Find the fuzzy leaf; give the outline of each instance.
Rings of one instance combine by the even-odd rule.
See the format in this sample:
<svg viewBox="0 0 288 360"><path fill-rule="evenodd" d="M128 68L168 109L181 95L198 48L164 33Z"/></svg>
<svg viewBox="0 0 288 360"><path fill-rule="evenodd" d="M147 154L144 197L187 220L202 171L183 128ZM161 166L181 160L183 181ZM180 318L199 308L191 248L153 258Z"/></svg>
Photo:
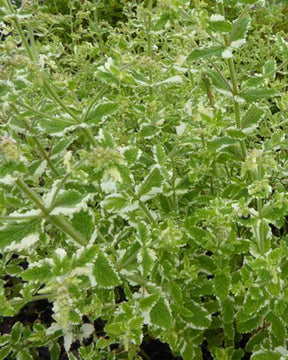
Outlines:
<svg viewBox="0 0 288 360"><path fill-rule="evenodd" d="M108 212L117 212L124 208L125 208L128 203L129 200L122 194L110 194L101 202L101 206Z"/></svg>
<svg viewBox="0 0 288 360"><path fill-rule="evenodd" d="M231 31L232 29L232 25L229 21L225 20L221 20L217 21L209 21L209 28L214 32L226 33Z"/></svg>
<svg viewBox="0 0 288 360"><path fill-rule="evenodd" d="M0 360L4 360L9 358L8 357L9 354L12 350L10 346L4 346L6 347L2 347L0 350Z"/></svg>
<svg viewBox="0 0 288 360"><path fill-rule="evenodd" d="M213 85L221 92L229 95L232 96L232 89L229 85L221 76L217 71L213 70L212 70L207 73L211 80Z"/></svg>
<svg viewBox="0 0 288 360"><path fill-rule="evenodd" d="M244 16L234 22L232 32L231 30L230 38L231 44L242 39L245 39L247 31L251 21L250 17L246 16Z"/></svg>
<svg viewBox="0 0 288 360"><path fill-rule="evenodd" d="M154 306L151 311L150 314L151 323L159 327L164 329L168 329L171 328L172 324L172 317L171 312L165 300L161 297Z"/></svg>
<svg viewBox="0 0 288 360"><path fill-rule="evenodd" d="M249 88L240 92L238 96L242 98L248 103L254 102L255 101L259 101L270 97L275 96L278 94L276 90L272 89L264 88Z"/></svg>
<svg viewBox="0 0 288 360"><path fill-rule="evenodd" d="M107 259L102 252L100 252L97 257L96 261L94 265L93 274L94 275L98 285L101 287L106 288L112 288L118 285L119 285L119 280L117 275L115 271Z"/></svg>
<svg viewBox="0 0 288 360"><path fill-rule="evenodd" d="M48 282L52 277L53 276L52 272L52 268L50 264L48 263L43 262L38 264L37 263L30 267L22 273L21 277L25 280L30 281L34 281L32 282L38 281L42 283Z"/></svg>
<svg viewBox="0 0 288 360"><path fill-rule="evenodd" d="M214 46L216 47L201 48L193 50L188 56L187 59L189 61L193 61L215 57L220 57L222 56L222 52L225 50L225 46Z"/></svg>
<svg viewBox="0 0 288 360"><path fill-rule="evenodd" d="M244 129L251 128L255 128L258 124L261 118L264 113L263 109L262 109L255 105L251 105L244 116L241 120L241 128Z"/></svg>
<svg viewBox="0 0 288 360"><path fill-rule="evenodd" d="M10 223L4 227L0 229L0 249L2 249L6 246L11 244L13 242L19 242L28 235L36 232L37 229L40 221L35 221L28 222L14 223Z"/></svg>
<svg viewBox="0 0 288 360"><path fill-rule="evenodd" d="M271 322L272 326L272 331L274 335L278 340L283 341L286 339L286 328L283 322L283 320L282 322L278 316L277 316L272 312L271 312L267 314L266 318L267 322Z"/></svg>
<svg viewBox="0 0 288 360"><path fill-rule="evenodd" d="M144 180L137 188L137 196L141 201L145 201L153 197L157 194L162 191L163 179L163 177L158 166L155 166Z"/></svg>
<svg viewBox="0 0 288 360"><path fill-rule="evenodd" d="M214 281L215 293L221 300L225 300L227 298L229 291L229 280L227 276L223 273L218 275L217 275L214 277Z"/></svg>
<svg viewBox="0 0 288 360"><path fill-rule="evenodd" d="M71 223L73 227L79 231L86 239L86 240L90 240L90 239L95 228L95 226L92 215L87 211L82 210L79 212L74 214L72 220L71 218Z"/></svg>
<svg viewBox="0 0 288 360"><path fill-rule="evenodd" d="M100 123L107 118L107 117L112 115L117 112L118 108L118 104L113 102L108 102L97 105L93 110L91 110L86 119L86 123L96 125Z"/></svg>
<svg viewBox="0 0 288 360"><path fill-rule="evenodd" d="M94 261L97 254L98 254L99 250L99 246L97 245L91 245L93 246L88 246L78 250L74 256L73 259L72 266L73 268L78 267L82 267L86 265L86 264Z"/></svg>

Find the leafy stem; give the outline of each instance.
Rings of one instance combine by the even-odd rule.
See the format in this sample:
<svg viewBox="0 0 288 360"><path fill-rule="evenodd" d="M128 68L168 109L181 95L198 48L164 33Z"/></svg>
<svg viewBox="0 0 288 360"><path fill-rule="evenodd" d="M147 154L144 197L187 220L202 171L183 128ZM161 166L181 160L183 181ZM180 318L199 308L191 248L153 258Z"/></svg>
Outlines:
<svg viewBox="0 0 288 360"><path fill-rule="evenodd" d="M18 178L15 182L18 187L23 191L30 200L32 202L40 209L47 220L57 227L61 230L68 235L80 245L85 247L86 241L82 236L82 235L78 233L64 217L60 216L56 216L50 215L49 209L45 207L40 196L27 186L22 179Z"/></svg>
<svg viewBox="0 0 288 360"><path fill-rule="evenodd" d="M58 171L52 162L50 158L46 152L38 138L35 136L30 136L30 138L32 142L38 149L42 156L47 162L47 164L51 171L57 176L59 176L60 175ZM30 127L30 126L26 120L25 118L21 119L22 123L27 131L29 131ZM19 112L15 105L13 104L11 104L12 109L13 109L16 114L19 114Z"/></svg>

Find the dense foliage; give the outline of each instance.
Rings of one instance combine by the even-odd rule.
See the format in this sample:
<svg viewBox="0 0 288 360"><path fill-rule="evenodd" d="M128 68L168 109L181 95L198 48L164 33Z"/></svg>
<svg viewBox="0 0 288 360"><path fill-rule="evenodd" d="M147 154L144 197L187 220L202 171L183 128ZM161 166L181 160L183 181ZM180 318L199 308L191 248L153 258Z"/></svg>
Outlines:
<svg viewBox="0 0 288 360"><path fill-rule="evenodd" d="M0 359L40 359L39 349L48 348L51 359L150 359L141 345L149 339L157 339L169 345L174 355L184 359L245 360L288 360L287 341L288 313L288 248L287 141L288 7L286 1L228 0L130 0L81 0L23 0L22 4L0 0L1 61L0 196L1 217L0 244L0 317L2 324L13 324L0 336ZM19 317L24 307L45 299L53 305L53 319L48 323L39 316L32 322L23 322Z"/></svg>

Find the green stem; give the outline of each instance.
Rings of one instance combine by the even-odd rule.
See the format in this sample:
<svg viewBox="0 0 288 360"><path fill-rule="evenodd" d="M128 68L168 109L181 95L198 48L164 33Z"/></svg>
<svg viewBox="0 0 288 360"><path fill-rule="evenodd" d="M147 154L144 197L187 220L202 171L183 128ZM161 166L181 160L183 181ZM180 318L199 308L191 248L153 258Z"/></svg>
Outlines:
<svg viewBox="0 0 288 360"><path fill-rule="evenodd" d="M241 129L241 115L239 102L235 99L239 93L239 91L237 83L237 79L234 61L232 57L226 60L228 65L232 85L233 93L233 101L234 105L235 119L236 125L238 129ZM239 141L244 160L246 159L247 155L247 151L245 142L242 140ZM218 3L219 14L225 17L225 11L223 3L221 2L222 3ZM224 35L224 41L226 46L230 45L229 44L229 39L228 35Z"/></svg>
<svg viewBox="0 0 288 360"><path fill-rule="evenodd" d="M40 111L27 104L22 102L18 100L14 102L20 106L27 110L28 110L32 112L36 115L38 115L54 121L57 120L55 117L51 116L48 114Z"/></svg>
<svg viewBox="0 0 288 360"><path fill-rule="evenodd" d="M66 219L61 216L56 216L50 215L49 210L43 205L41 197L28 187L22 179L18 178L15 182L18 187L23 191L30 200L32 202L41 210L43 214L47 219L49 221L61 230L68 235L80 245L84 246L88 243L83 239L82 235L77 232Z"/></svg>
<svg viewBox="0 0 288 360"><path fill-rule="evenodd" d="M81 124L82 123L80 119L74 114L72 110L67 107L66 105L54 90L53 88L43 73L43 83L44 87L57 104L67 113L68 113L77 124ZM97 146L97 143L90 129L82 128L84 129L81 129L83 133L92 145L95 147Z"/></svg>
<svg viewBox="0 0 288 360"><path fill-rule="evenodd" d="M43 300L49 299L53 294L38 294L40 295L36 295L32 296L32 298L26 303L31 302ZM8 301L13 305L17 305L17 304L22 302L25 299L12 299Z"/></svg>
<svg viewBox="0 0 288 360"><path fill-rule="evenodd" d="M47 162L47 164L51 171L57 176L59 176L60 175L58 171L55 167L51 160L47 154L38 138L35 136L29 136L30 139L38 149L40 152L42 156ZM29 131L30 129L30 127L26 119L21 119L22 122L26 130ZM18 116L19 112L15 105L13 104L11 104L11 106L14 111Z"/></svg>
<svg viewBox="0 0 288 360"><path fill-rule="evenodd" d="M139 205L140 207L143 211L150 222L154 225L156 225L156 223L153 217L148 208L147 208L145 203L140 200L139 201Z"/></svg>
<svg viewBox="0 0 288 360"><path fill-rule="evenodd" d="M152 36L151 32L152 28L152 4L153 0L149 0L148 5L148 12L149 10L147 29L147 49L149 58L152 59ZM152 85L153 83L152 70L150 65L149 70L149 95L151 99L153 95L153 89Z"/></svg>
<svg viewBox="0 0 288 360"><path fill-rule="evenodd" d="M77 124L81 124L81 120L74 114L72 110L68 108L55 91L44 74L42 74L43 81L43 85L46 90L55 102L67 113L68 113ZM34 62L35 58L24 33L16 14L15 13L12 5L10 1L4 0L4 4L14 17L13 16L13 21L17 30L19 34L23 45L30 59ZM93 146L97 146L97 143L90 129L82 129L82 132ZM30 34L30 37L34 35Z"/></svg>
<svg viewBox="0 0 288 360"><path fill-rule="evenodd" d="M20 178L19 178L15 180L16 184L36 206L41 210L45 217L49 217L49 213L45 206L43 205L41 197L26 185L24 181Z"/></svg>
<svg viewBox="0 0 288 360"><path fill-rule="evenodd" d="M21 39L21 41L25 48L30 59L30 60L34 61L35 60L33 54L29 45L26 37L21 26L13 7L10 1L8 0L4 0L4 6L10 11L10 15L13 16L13 21Z"/></svg>
<svg viewBox="0 0 288 360"><path fill-rule="evenodd" d="M26 215L20 216L22 215L16 216L10 216L12 215L2 216L0 214L0 221L15 221L30 220L39 219L45 217L41 214L37 215Z"/></svg>
<svg viewBox="0 0 288 360"><path fill-rule="evenodd" d="M72 225L63 217L58 215L59 216L55 216L51 215L49 217L50 222L54 225L60 229L68 235L80 245L82 246L86 246L87 244L87 242L78 231L76 231Z"/></svg>

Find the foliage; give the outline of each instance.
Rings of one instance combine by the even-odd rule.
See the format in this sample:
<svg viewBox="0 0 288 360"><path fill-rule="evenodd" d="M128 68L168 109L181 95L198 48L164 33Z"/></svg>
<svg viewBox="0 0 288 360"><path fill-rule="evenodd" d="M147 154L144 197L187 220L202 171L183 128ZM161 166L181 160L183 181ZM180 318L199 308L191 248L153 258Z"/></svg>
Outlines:
<svg viewBox="0 0 288 360"><path fill-rule="evenodd" d="M9 318L14 319L25 305L45 298L54 305L52 325L37 320L29 325L16 321L9 333L0 336L0 359L38 359L38 347L48 347L51 359L56 360L65 351L70 359L142 359L141 343L148 337L168 343L174 355L187 360L209 357L215 360L262 359L287 359L288 294L287 289L288 262L287 129L287 22L279 20L288 17L285 2L248 0L234 1L171 0L145 1L23 1L19 9L7 0L1 0L1 76L0 183L1 211L0 247L1 251L0 314L3 323ZM96 332L95 323L102 324L102 335Z"/></svg>

